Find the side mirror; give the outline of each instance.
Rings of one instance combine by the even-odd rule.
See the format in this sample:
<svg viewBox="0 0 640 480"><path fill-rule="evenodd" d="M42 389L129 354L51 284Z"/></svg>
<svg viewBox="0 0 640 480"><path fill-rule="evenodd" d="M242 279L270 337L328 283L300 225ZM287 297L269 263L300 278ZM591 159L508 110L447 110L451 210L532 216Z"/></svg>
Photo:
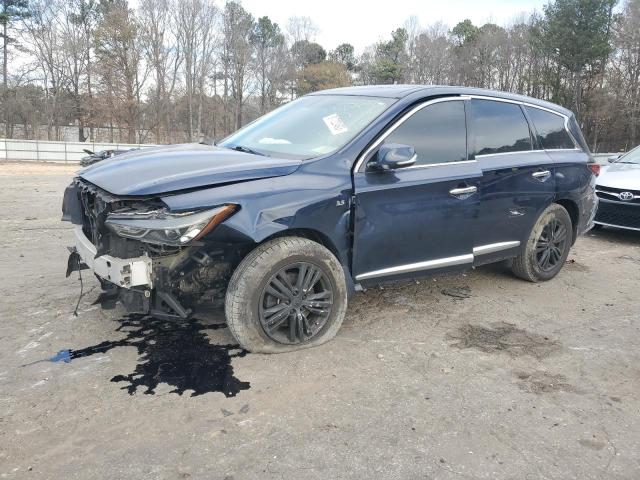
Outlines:
<svg viewBox="0 0 640 480"><path fill-rule="evenodd" d="M613 155L608 157L608 162L611 163L615 162L620 156L621 155Z"/></svg>
<svg viewBox="0 0 640 480"><path fill-rule="evenodd" d="M388 144L384 144L379 148L375 165L379 168L385 170L389 170L406 167L413 165L417 159L417 155L413 147L407 145L390 143Z"/></svg>

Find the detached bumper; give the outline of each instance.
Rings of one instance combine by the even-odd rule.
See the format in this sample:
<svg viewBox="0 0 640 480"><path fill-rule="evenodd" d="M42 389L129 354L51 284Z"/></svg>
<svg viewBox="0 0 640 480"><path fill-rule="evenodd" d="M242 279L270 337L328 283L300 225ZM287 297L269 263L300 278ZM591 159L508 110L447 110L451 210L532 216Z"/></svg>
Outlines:
<svg viewBox="0 0 640 480"><path fill-rule="evenodd" d="M123 259L107 255L100 256L96 258L96 248L86 236L83 231L81 226L75 225L75 247L76 251L83 263L97 275L101 278L123 288L129 288L137 286L146 286L153 289L152 272L152 260L146 255L134 258Z"/></svg>

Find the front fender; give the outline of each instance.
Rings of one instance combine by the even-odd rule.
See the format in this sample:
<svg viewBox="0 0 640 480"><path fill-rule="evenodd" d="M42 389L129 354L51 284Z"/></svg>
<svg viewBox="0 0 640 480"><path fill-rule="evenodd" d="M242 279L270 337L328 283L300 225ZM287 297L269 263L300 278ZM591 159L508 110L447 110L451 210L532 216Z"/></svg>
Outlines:
<svg viewBox="0 0 640 480"><path fill-rule="evenodd" d="M296 173L286 176L245 182L164 197L163 200L172 211L183 211L231 203L239 205L239 210L210 233L204 240L208 242L230 244L257 244L274 235L290 230L311 230L320 234L331 243L332 248L343 265L349 266L350 248L349 242L351 178L338 175L319 175L315 173Z"/></svg>

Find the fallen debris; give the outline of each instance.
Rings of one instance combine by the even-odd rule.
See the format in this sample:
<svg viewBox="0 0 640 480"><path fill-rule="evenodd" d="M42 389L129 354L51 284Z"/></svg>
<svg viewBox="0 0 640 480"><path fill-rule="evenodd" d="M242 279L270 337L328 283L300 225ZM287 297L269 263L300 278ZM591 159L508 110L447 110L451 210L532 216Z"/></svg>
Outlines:
<svg viewBox="0 0 640 480"><path fill-rule="evenodd" d="M442 294L456 298L460 298L463 299L471 297L471 290L467 285L462 287L451 287L443 288L441 291Z"/></svg>

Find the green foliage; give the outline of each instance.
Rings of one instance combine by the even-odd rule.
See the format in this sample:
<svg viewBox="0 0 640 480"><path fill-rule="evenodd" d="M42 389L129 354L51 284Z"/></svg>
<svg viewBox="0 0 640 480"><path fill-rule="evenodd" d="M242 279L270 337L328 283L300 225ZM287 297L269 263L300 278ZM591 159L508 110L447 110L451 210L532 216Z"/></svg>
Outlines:
<svg viewBox="0 0 640 480"><path fill-rule="evenodd" d="M356 62L354 52L354 47L348 43L344 43L337 46L335 50L331 51L329 54L329 59L332 61L343 64L349 72L355 70Z"/></svg>
<svg viewBox="0 0 640 480"><path fill-rule="evenodd" d="M557 0L548 4L544 9L545 15L542 31L545 40L544 45L548 51L562 67L573 73L581 73L587 68L602 64L603 60L612 52L611 33L612 10L617 0Z"/></svg>
<svg viewBox="0 0 640 480"><path fill-rule="evenodd" d="M315 64L322 62L326 59L326 52L324 48L317 43L306 40L301 40L295 42L291 47L291 53L294 58L296 63L299 68L303 68L308 65Z"/></svg>
<svg viewBox="0 0 640 480"><path fill-rule="evenodd" d="M9 25L16 21L29 17L29 5L27 0L0 0L0 25ZM0 31L0 37L4 36Z"/></svg>
<svg viewBox="0 0 640 480"><path fill-rule="evenodd" d="M465 19L464 21L460 22L451 30L450 34L454 42L457 46L461 46L470 44L475 42L479 35L479 31L478 27L474 26L470 19Z"/></svg>
<svg viewBox="0 0 640 480"><path fill-rule="evenodd" d="M278 24L271 21L271 20L268 16L260 17L255 24L251 37L252 43L258 47L263 49L274 48L284 44L285 39Z"/></svg>
<svg viewBox="0 0 640 480"><path fill-rule="evenodd" d="M408 38L407 31L403 28L399 28L392 32L390 41L377 43L374 64L371 72L374 83L389 84L397 83L403 79L405 70L408 62L408 56L406 50L406 46Z"/></svg>

